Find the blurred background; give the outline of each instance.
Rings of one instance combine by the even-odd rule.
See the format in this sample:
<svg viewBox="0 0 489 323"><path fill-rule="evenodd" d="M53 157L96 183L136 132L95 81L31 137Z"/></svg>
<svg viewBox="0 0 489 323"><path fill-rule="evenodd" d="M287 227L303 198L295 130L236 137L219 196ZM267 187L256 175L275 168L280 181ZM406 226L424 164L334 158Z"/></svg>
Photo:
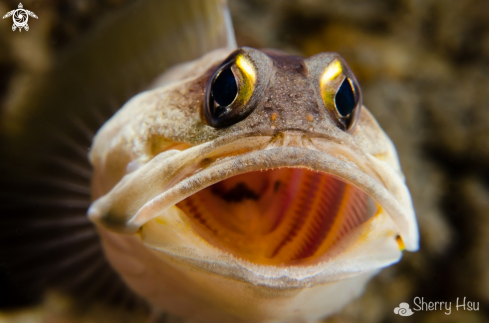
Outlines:
<svg viewBox="0 0 489 323"><path fill-rule="evenodd" d="M405 253L400 263L384 270L368 286L363 296L346 307L341 313L329 318L324 322L443 322L489 322L489 0L288 0L229 0L238 45L259 48L274 48L307 57L324 51L336 51L344 57L358 78L364 94L364 102L397 147L403 170L413 197L421 234L421 250L416 253ZM57 54L75 46L91 28L133 1L125 0L72 0L25 0L22 5L43 19L29 19L31 29L27 32L11 32L11 19L0 20L0 109L6 109L13 100L17 100L22 86L36 75L40 75L52 68ZM410 318L395 315L392 310L402 302L413 304L414 297L424 297L424 301L439 301L452 302L451 315L445 315L444 311L418 312ZM1 291L8 279L0 275L0 304L18 311L22 302ZM457 298L480 303L479 311L458 311L454 308ZM18 1L0 0L0 15L18 7Z"/></svg>

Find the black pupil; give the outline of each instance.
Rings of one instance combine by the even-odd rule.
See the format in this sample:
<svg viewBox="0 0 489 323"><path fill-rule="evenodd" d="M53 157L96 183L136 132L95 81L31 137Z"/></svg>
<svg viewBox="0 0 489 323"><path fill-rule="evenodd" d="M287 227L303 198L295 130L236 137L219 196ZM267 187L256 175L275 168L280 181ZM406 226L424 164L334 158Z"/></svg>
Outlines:
<svg viewBox="0 0 489 323"><path fill-rule="evenodd" d="M216 103L220 106L227 106L231 104L237 96L238 90L237 83L233 73L232 72L230 67L229 67L222 70L217 77L211 87L212 95Z"/></svg>
<svg viewBox="0 0 489 323"><path fill-rule="evenodd" d="M337 92L335 97L335 101L336 107L338 111L342 116L346 116L350 114L355 107L355 100L353 90L351 85L348 79L345 79Z"/></svg>

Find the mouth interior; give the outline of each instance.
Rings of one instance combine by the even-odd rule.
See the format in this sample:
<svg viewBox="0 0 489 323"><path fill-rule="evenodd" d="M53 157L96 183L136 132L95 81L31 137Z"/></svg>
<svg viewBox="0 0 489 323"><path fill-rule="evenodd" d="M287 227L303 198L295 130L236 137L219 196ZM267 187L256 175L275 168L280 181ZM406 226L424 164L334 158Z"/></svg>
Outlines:
<svg viewBox="0 0 489 323"><path fill-rule="evenodd" d="M335 176L302 168L283 168L264 171L255 171L234 176L206 188L176 204L189 218L195 230L212 245L236 256L254 263L272 265L297 263L306 259L313 260L319 257L353 229L366 221L378 212L379 208L372 198L355 186Z"/></svg>

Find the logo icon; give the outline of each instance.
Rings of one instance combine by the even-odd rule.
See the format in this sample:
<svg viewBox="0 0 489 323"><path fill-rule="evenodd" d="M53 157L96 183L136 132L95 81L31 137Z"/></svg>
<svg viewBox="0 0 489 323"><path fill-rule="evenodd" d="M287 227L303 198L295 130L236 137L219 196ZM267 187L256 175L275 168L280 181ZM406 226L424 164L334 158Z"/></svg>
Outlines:
<svg viewBox="0 0 489 323"><path fill-rule="evenodd" d="M404 302L399 304L399 307L397 307L394 309L394 313L399 315L402 316L410 316L414 314L414 312L409 308L409 304Z"/></svg>
<svg viewBox="0 0 489 323"><path fill-rule="evenodd" d="M18 28L21 33L22 28L24 28L27 32L29 29L29 27L27 23L28 21L28 16L38 19L37 15L36 15L32 12L28 10L23 9L23 7L22 3L19 3L18 8L9 12L5 15L4 14L3 19L13 16L13 20L12 31L14 31Z"/></svg>

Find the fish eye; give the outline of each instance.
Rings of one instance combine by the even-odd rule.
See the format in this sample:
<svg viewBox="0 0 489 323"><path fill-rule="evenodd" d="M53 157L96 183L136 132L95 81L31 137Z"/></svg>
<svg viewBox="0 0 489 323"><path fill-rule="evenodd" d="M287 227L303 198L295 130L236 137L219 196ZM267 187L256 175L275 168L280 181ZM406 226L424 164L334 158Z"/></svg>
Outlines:
<svg viewBox="0 0 489 323"><path fill-rule="evenodd" d="M341 128L346 131L352 131L357 120L362 103L360 88L353 74L342 60L336 59L327 66L322 75L320 85L321 96L326 107L332 117Z"/></svg>
<svg viewBox="0 0 489 323"><path fill-rule="evenodd" d="M204 113L207 124L215 128L222 128L230 126L244 119L251 113L254 108L252 97L255 91L257 83L257 71L251 60L238 50L238 51L230 55L218 69L214 73L209 80L206 89L206 97L204 103Z"/></svg>

